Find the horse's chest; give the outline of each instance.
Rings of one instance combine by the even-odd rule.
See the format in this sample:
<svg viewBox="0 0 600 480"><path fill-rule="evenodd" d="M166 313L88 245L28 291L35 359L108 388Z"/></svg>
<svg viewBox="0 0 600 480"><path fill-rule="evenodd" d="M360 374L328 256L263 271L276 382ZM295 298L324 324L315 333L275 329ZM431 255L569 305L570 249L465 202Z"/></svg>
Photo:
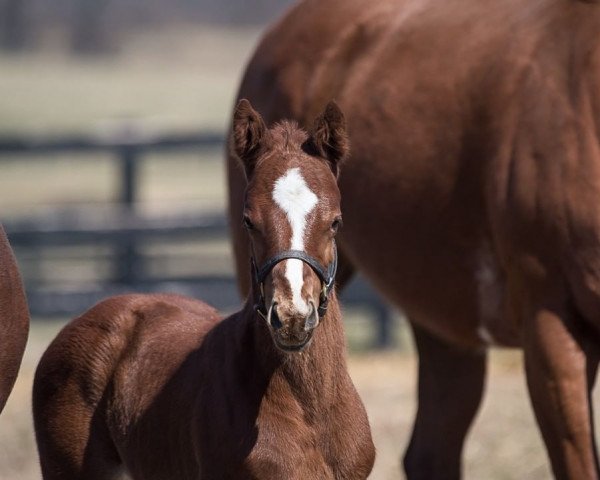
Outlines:
<svg viewBox="0 0 600 480"><path fill-rule="evenodd" d="M263 401L257 420L257 438L250 454L244 463L250 471L256 474L255 478L333 478L322 451L322 442L328 439L321 437L316 425L309 425L305 419L305 413L297 401L291 396L285 396L286 402L274 401Z"/></svg>
<svg viewBox="0 0 600 480"><path fill-rule="evenodd" d="M262 479L280 478L291 479L307 479L311 478L327 480L336 478L332 469L326 461L322 451L310 442L300 442L294 446L291 442L281 442L286 445L275 445L271 442L259 443L244 463L244 468L251 474L251 478ZM293 433L290 438L294 438Z"/></svg>
<svg viewBox="0 0 600 480"><path fill-rule="evenodd" d="M369 432L346 424L346 428L352 428L352 432L344 431L344 427L334 427L337 423L330 423L331 417L336 415L332 412L328 418L324 418L320 421L307 423L302 418L290 416L284 420L285 425L278 422L264 422L259 428L257 442L245 464L252 473L254 478L265 479L275 478L298 479L365 479L372 466L369 455L364 453L373 447Z"/></svg>
<svg viewBox="0 0 600 480"><path fill-rule="evenodd" d="M216 434L213 441L200 447L202 477L225 479L299 479L332 479L336 478L322 451L317 434L312 432L304 425L297 424L291 429L285 421L276 426L265 422L256 422L252 428L227 437Z"/></svg>

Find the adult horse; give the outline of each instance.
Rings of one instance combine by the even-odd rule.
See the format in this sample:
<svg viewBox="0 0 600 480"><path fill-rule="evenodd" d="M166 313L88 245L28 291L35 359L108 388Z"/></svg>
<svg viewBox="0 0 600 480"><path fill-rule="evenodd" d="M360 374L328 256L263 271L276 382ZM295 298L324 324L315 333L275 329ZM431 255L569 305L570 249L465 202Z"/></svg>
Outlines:
<svg viewBox="0 0 600 480"><path fill-rule="evenodd" d="M0 224L0 412L2 411L16 380L27 340L29 328L29 313L23 287L17 265L4 230Z"/></svg>
<svg viewBox="0 0 600 480"><path fill-rule="evenodd" d="M486 346L497 345L523 348L530 396L556 478L599 478L589 395L596 375L600 338L600 4L570 0L306 0L299 4L264 36L247 68L239 95L250 99L271 122L287 116L303 122L334 97L346 112L353 153L339 177L346 225L339 238L341 287L358 268L392 301L408 314L419 354L418 410L404 465L408 478L458 478L463 441L480 403L485 378ZM239 226L241 200L245 179L229 160L230 206L238 270L244 273L248 260L245 232ZM249 277L241 276L241 289L247 292Z"/></svg>
<svg viewBox="0 0 600 480"><path fill-rule="evenodd" d="M130 295L108 298L69 324L48 347L36 371L33 393L34 424L44 480L108 480L125 471L137 480L313 479L334 480L364 480L371 471L375 454L366 413L346 370L345 343L340 312L333 287L337 261L334 239L340 217L340 196L336 181L337 164L346 156L347 144L342 116L334 103L319 117L310 137L296 125L285 121L269 130L247 101L241 101L235 115L232 144L249 179L244 206L244 223L251 233L253 288L242 310L221 321L215 310L198 300L174 295Z"/></svg>

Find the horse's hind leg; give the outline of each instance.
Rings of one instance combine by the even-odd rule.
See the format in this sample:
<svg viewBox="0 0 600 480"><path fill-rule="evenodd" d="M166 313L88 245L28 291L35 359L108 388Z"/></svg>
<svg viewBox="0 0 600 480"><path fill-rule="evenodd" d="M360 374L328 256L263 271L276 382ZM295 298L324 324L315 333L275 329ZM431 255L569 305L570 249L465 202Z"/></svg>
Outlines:
<svg viewBox="0 0 600 480"><path fill-rule="evenodd" d="M53 364L42 359L34 380L33 399L33 409L35 430L41 469L44 480L111 480L117 478L120 471L120 461L104 421L100 413L104 400L96 401L87 397L82 385L70 374L72 370L68 364Z"/></svg>
<svg viewBox="0 0 600 480"><path fill-rule="evenodd" d="M595 448L590 398L590 394L597 368L597 357L581 319L569 308L568 303L553 294L550 301L533 307L524 326L524 343L527 380L534 411L548 451L555 477L562 479L598 479L598 463Z"/></svg>
<svg viewBox="0 0 600 480"><path fill-rule="evenodd" d="M444 342L418 326L412 325L419 356L418 397L418 409L410 443L404 459L404 466L408 479L458 479L461 475L461 459L464 440L479 406L483 391L486 366L486 355L484 351L471 351L461 350Z"/></svg>

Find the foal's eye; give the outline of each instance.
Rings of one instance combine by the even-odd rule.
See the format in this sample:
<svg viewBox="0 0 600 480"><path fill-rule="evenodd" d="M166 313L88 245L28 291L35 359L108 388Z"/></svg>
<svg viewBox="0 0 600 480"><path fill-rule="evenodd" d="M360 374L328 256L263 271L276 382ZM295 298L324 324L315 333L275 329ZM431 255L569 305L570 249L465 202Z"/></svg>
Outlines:
<svg viewBox="0 0 600 480"><path fill-rule="evenodd" d="M254 225L253 224L247 215L244 215L243 220L242 222L244 227L248 230L252 230L254 229Z"/></svg>
<svg viewBox="0 0 600 480"><path fill-rule="evenodd" d="M337 217L332 223L331 226L331 230L335 233L337 232L339 228L342 224L342 219L341 217Z"/></svg>

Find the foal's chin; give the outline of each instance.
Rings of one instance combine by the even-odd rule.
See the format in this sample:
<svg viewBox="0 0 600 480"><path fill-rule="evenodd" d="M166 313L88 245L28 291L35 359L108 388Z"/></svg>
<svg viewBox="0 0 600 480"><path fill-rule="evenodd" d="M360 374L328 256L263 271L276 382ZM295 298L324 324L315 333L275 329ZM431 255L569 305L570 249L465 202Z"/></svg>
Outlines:
<svg viewBox="0 0 600 480"><path fill-rule="evenodd" d="M296 353L301 352L307 348L310 344L312 340L313 334L313 330L307 332L303 338L298 338L290 339L277 334L276 332L271 331L272 336L274 343L277 348L285 353Z"/></svg>

